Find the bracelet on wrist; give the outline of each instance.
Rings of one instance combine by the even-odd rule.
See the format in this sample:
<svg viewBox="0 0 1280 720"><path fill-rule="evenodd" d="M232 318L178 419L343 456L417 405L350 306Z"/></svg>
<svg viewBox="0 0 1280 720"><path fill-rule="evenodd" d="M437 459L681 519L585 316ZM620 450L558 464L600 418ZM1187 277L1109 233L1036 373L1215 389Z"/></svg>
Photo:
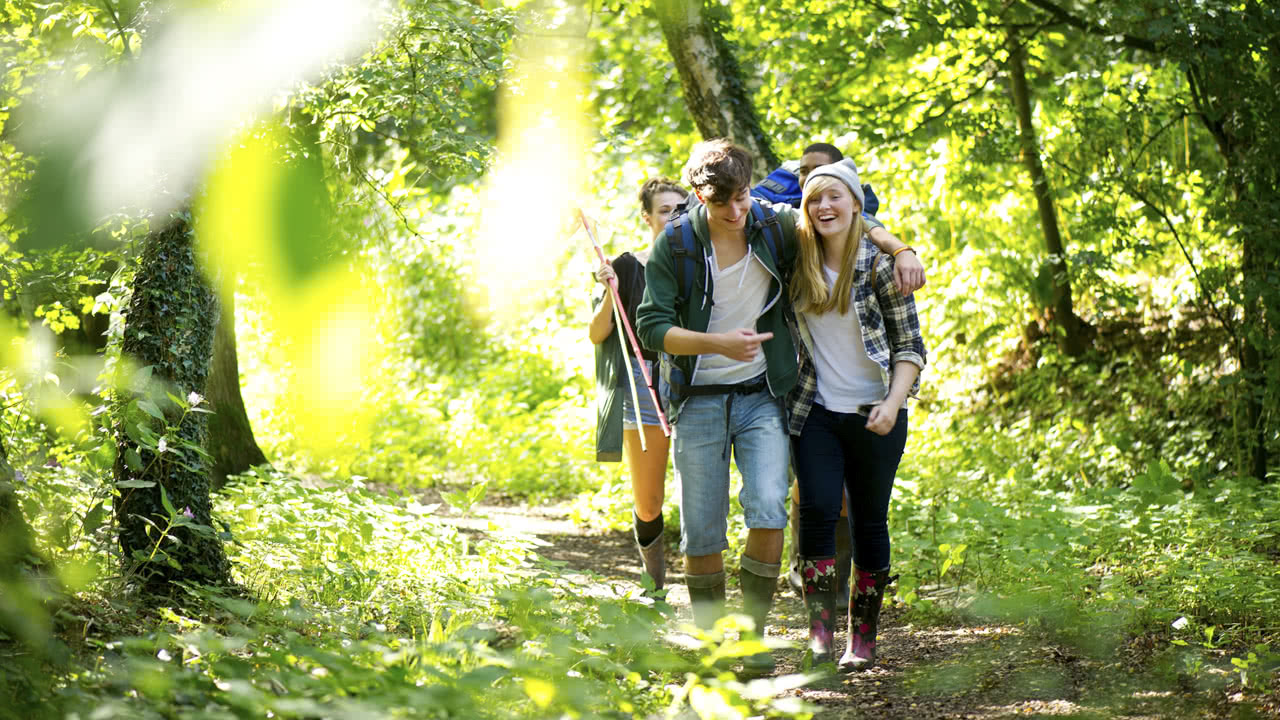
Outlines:
<svg viewBox="0 0 1280 720"><path fill-rule="evenodd" d="M893 251L892 255L895 259L901 252L910 251L919 256L919 254L913 247L909 246L904 246Z"/></svg>

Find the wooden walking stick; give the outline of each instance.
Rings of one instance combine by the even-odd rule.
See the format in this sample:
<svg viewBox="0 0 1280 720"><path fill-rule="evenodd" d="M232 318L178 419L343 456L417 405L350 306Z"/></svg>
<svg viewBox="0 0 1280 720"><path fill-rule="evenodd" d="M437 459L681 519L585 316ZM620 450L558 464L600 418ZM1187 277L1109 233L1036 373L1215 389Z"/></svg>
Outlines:
<svg viewBox="0 0 1280 720"><path fill-rule="evenodd" d="M654 386L653 380L642 354L640 346L628 319L622 308L618 291L616 278L611 278L607 284L612 298L615 317L615 324L624 329L640 368L651 398L655 406L664 436L670 437L671 431ZM623 354L627 367L627 372L637 416L637 426L640 431L642 450L646 450L645 445L643 427L639 417L639 408L638 393L631 370L630 361L625 349ZM602 265L607 264L607 259L592 230L583 211L579 208L578 213L580 221Z"/></svg>

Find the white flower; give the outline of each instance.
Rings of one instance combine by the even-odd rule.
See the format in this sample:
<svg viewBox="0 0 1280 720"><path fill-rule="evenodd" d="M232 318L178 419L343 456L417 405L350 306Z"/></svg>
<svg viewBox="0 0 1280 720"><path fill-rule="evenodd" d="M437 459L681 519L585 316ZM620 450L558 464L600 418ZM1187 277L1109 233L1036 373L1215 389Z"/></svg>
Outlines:
<svg viewBox="0 0 1280 720"><path fill-rule="evenodd" d="M187 401L191 407L195 407L199 405L204 399L201 395L193 391L188 394Z"/></svg>

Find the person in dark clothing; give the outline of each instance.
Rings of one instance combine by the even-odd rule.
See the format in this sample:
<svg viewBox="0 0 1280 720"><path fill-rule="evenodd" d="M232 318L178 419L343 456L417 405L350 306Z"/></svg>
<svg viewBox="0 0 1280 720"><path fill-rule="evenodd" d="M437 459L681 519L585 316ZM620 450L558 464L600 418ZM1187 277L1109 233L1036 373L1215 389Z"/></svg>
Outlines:
<svg viewBox="0 0 1280 720"><path fill-rule="evenodd" d="M599 413L597 435L597 460L602 461L619 461L624 446L631 478L634 498L634 535L646 574L651 578L656 590L665 586L665 557L662 539L664 490L670 442L662 431L657 411L645 386L645 380L622 329L615 326L612 295L605 289L589 327L590 340L596 345ZM647 248L633 252L624 252L600 268L596 275L598 281L606 286L611 278L616 278L622 308L633 327L645 287L645 268L650 252ZM685 200L686 192L674 181L664 178L654 178L645 182L640 192L641 214L650 231L650 240L662 231L677 206ZM639 415L633 403L623 353L631 357L632 375L639 390ZM658 383L655 352L642 348L643 356L654 382ZM641 451L640 435L643 431L647 451Z"/></svg>

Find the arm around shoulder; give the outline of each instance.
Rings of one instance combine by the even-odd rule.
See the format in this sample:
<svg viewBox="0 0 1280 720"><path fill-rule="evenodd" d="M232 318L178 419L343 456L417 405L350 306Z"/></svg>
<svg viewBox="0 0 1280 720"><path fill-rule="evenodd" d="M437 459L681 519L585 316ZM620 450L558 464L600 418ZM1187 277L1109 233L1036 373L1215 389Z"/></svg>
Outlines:
<svg viewBox="0 0 1280 720"><path fill-rule="evenodd" d="M882 251L894 257L894 285L903 296L910 295L925 285L926 281L925 270L915 250L905 244L881 225L871 227L868 231L869 239Z"/></svg>

